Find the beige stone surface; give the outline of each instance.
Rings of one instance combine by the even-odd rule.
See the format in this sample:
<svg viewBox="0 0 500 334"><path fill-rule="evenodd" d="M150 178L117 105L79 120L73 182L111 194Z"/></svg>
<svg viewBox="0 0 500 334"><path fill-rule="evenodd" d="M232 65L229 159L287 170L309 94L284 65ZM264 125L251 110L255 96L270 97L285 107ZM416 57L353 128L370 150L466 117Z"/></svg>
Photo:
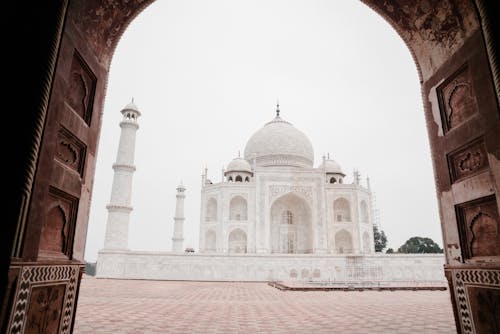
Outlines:
<svg viewBox="0 0 500 334"><path fill-rule="evenodd" d="M370 291L302 292L280 291L264 283L156 281L96 279L86 276L82 281L74 334L99 333L430 333L455 333L453 315L448 291Z"/></svg>

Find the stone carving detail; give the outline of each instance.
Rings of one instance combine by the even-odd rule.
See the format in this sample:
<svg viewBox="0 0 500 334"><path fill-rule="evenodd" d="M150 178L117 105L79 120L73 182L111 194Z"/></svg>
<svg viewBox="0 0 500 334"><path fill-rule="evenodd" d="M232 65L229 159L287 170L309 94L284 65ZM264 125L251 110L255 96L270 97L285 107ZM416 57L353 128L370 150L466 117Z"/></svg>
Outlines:
<svg viewBox="0 0 500 334"><path fill-rule="evenodd" d="M48 256L64 257L70 259L73 241L74 228L76 222L78 199L55 188L49 189L49 201L47 214L44 225L42 228L39 247L41 255Z"/></svg>
<svg viewBox="0 0 500 334"><path fill-rule="evenodd" d="M477 256L500 255L500 239L498 236L498 222L486 213L480 212L472 219L470 227L472 231L472 242L471 240L472 255Z"/></svg>
<svg viewBox="0 0 500 334"><path fill-rule="evenodd" d="M151 0L119 1L85 0L87 1L75 1L70 3L71 11L78 13L78 19L74 22L88 39L90 45L103 64L109 64L115 46L124 30L136 15L143 9L153 1Z"/></svg>
<svg viewBox="0 0 500 334"><path fill-rule="evenodd" d="M469 4L462 1L452 1L444 0L431 2L419 0L419 1L403 0L396 3L387 1L375 1L376 7L383 8L382 12L395 22L400 29L404 30L407 34L411 34L410 38L417 39L439 43L443 43L448 47L452 46L461 37L461 33L464 27L464 18L459 14L467 12Z"/></svg>
<svg viewBox="0 0 500 334"><path fill-rule="evenodd" d="M464 158L460 160L459 161L458 166L461 171L474 171L478 169L482 164L482 156L480 152L476 151L472 153L471 152L467 152Z"/></svg>
<svg viewBox="0 0 500 334"><path fill-rule="evenodd" d="M445 133L463 123L476 113L477 113L477 104L475 98L475 94L471 82L472 82L470 73L467 66L463 66L458 72L454 74L446 81L438 87L439 99L443 126L443 130Z"/></svg>
<svg viewBox="0 0 500 334"><path fill-rule="evenodd" d="M466 203L457 206L457 213L459 225L459 231L463 256L464 259L470 259L474 257L491 256L500 256L500 220L497 208L496 200L494 196L490 196L481 199Z"/></svg>
<svg viewBox="0 0 500 334"><path fill-rule="evenodd" d="M62 127L61 128L58 134L58 144L57 151L55 157L56 159L72 169L78 172L82 177L83 175L85 158L86 154L86 146L76 137L68 130Z"/></svg>
<svg viewBox="0 0 500 334"><path fill-rule="evenodd" d="M70 166L76 164L78 161L78 156L77 151L73 145L69 142L62 140L59 143L59 149L57 153L57 157L61 161L65 163Z"/></svg>
<svg viewBox="0 0 500 334"><path fill-rule="evenodd" d="M466 146L448 154L448 160L452 182L459 180L468 176L473 175L488 168L489 165L485 146L482 137L470 143Z"/></svg>
<svg viewBox="0 0 500 334"><path fill-rule="evenodd" d="M58 332L65 290L65 284L59 284L55 285L39 286L33 288L31 292L30 305L27 315L27 320L25 333L56 333Z"/></svg>
<svg viewBox="0 0 500 334"><path fill-rule="evenodd" d="M40 244L40 248L43 250L53 252L59 252L64 253L63 249L68 237L67 228L68 227L67 220L67 214L66 212L69 208L65 205L66 208L59 204L50 209L48 216L49 221L43 229Z"/></svg>
<svg viewBox="0 0 500 334"><path fill-rule="evenodd" d="M457 302L457 308L459 316L462 333L495 333L491 326L499 325L498 322L500 309L498 307L500 299L500 270L476 269L452 269L452 274L455 298Z"/></svg>
<svg viewBox="0 0 500 334"><path fill-rule="evenodd" d="M299 186L281 185L270 185L269 188L269 203L270 205L273 201L275 199L281 195L291 192L299 193L300 194L310 203L312 203L312 187Z"/></svg>
<svg viewBox="0 0 500 334"><path fill-rule="evenodd" d="M479 287L474 287L467 287L469 303L470 303L472 316L476 333L500 333L500 289L491 289Z"/></svg>
<svg viewBox="0 0 500 334"><path fill-rule="evenodd" d="M71 67L70 76L68 79L68 93L67 102L76 113L89 125L92 113L96 82L96 77L80 55L75 51Z"/></svg>
<svg viewBox="0 0 500 334"><path fill-rule="evenodd" d="M391 23L408 45L420 46L411 48L422 72L424 80L428 79L443 63L447 58L453 54L462 46L464 41L478 29L478 21L474 13L474 5L472 1L456 0L399 0L395 1L379 0L362 1L374 9Z"/></svg>
<svg viewBox="0 0 500 334"><path fill-rule="evenodd" d="M321 273L320 269L314 269L313 274L313 278L319 278L321 277Z"/></svg>
<svg viewBox="0 0 500 334"><path fill-rule="evenodd" d="M301 277L302 279L309 278L309 270L307 269L302 269L301 273Z"/></svg>
<svg viewBox="0 0 500 334"><path fill-rule="evenodd" d="M52 265L50 266L26 266L22 268L18 290L15 297L14 304L9 333L43 333L47 332L70 333L71 328L70 326L74 308L75 296L79 273L79 265ZM55 280L59 284L52 284ZM46 331L40 330L46 327Z"/></svg>

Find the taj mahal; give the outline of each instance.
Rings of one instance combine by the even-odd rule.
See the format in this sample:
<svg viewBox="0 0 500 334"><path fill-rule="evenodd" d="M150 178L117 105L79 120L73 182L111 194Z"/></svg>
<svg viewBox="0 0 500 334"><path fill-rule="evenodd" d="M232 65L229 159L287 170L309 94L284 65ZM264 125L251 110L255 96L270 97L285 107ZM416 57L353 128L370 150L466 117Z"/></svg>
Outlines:
<svg viewBox="0 0 500 334"><path fill-rule="evenodd" d="M244 151L244 157L236 157L227 165L222 183L212 183L205 172L202 177L202 197L200 231L200 251L204 253L251 253L274 254L374 254L374 249L370 189L360 185L359 174L355 174L354 183L344 184L345 175L337 162L326 156L318 167L313 167L314 153L311 143L305 134L281 117L278 103L275 117L249 138Z"/></svg>
<svg viewBox="0 0 500 334"><path fill-rule="evenodd" d="M444 282L444 256L440 254L384 254L375 252L373 231L374 221L373 196L369 180L361 185L359 172L354 171L352 182L346 182L346 175L339 164L328 155L323 157L319 166L314 167L314 148L306 135L281 116L278 104L273 118L256 131L247 141L243 156L238 155L222 171L221 182L211 182L206 167L201 178L200 229L199 251L185 253L183 241L185 186L181 184L177 188L175 214L173 224L172 251L135 251L128 248L129 219L132 208L132 179L134 171L135 135L139 127L138 120L141 115L138 107L132 102L122 109L121 133L116 162L113 166L114 176L108 213L104 246L99 252L97 263L97 277L106 278L185 280L248 281L340 281L344 282L433 281Z"/></svg>

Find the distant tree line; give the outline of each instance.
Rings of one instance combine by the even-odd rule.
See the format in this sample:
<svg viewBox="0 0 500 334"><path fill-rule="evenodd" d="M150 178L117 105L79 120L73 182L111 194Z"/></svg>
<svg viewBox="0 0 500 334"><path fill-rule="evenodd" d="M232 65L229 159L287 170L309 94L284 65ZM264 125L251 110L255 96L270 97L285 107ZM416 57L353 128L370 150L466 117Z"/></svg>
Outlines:
<svg viewBox="0 0 500 334"><path fill-rule="evenodd" d="M415 236L407 240L402 246L398 248L397 252L400 253L443 253L443 249L435 242L431 238Z"/></svg>
<svg viewBox="0 0 500 334"><path fill-rule="evenodd" d="M387 237L384 231L383 230L379 230L377 226L373 226L374 236L375 251L377 252L381 252L386 248L387 244Z"/></svg>
<svg viewBox="0 0 500 334"><path fill-rule="evenodd" d="M95 276L96 274L96 262L86 262L85 270L85 274L91 276Z"/></svg>
<svg viewBox="0 0 500 334"><path fill-rule="evenodd" d="M429 253L443 253L443 249L435 242L431 238L415 236L409 239L401 246L396 251L392 248L388 248L386 252L387 254L400 253L410 254ZM384 231L380 229L375 225L373 228L374 233L375 251L378 252L382 252L386 248L388 239Z"/></svg>

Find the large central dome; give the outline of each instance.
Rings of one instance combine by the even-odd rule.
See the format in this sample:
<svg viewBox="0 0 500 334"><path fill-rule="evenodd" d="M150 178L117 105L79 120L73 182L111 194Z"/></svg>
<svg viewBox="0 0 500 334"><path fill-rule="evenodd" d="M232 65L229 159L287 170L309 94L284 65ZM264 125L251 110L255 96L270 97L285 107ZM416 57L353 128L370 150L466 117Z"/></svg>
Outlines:
<svg viewBox="0 0 500 334"><path fill-rule="evenodd" d="M259 130L248 140L244 153L244 158L250 162L255 157L258 166L281 166L304 167L313 167L314 159L314 153L311 143L305 134L296 128L290 123L282 119L279 115L279 108L276 117Z"/></svg>

